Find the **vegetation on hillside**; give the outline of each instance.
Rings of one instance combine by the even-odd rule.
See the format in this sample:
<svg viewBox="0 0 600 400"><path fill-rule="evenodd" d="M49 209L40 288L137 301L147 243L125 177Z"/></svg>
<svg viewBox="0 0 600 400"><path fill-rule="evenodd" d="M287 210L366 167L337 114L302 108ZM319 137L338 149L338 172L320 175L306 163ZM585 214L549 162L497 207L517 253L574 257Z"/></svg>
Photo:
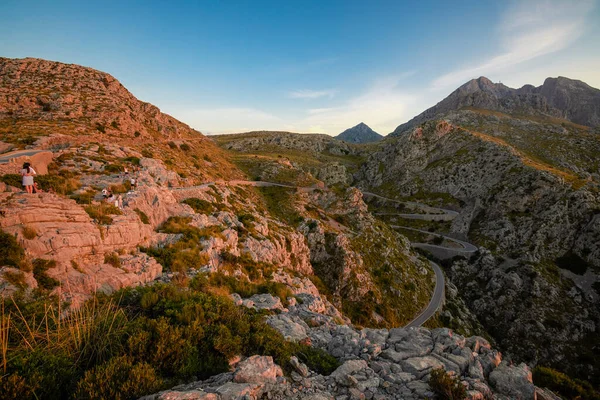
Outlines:
<svg viewBox="0 0 600 400"><path fill-rule="evenodd" d="M186 287L158 284L148 287L124 290L109 297L99 295L61 319L61 305L55 298L41 298L33 302L5 301L0 306L0 345L1 353L0 398L42 399L135 399L190 379L201 379L229 370L229 360L239 355L270 355L289 372L291 355L296 355L314 370L327 374L339 365L334 358L319 350L285 341L281 335L266 324L261 313L235 306L229 298L202 291L203 284L195 279Z"/></svg>

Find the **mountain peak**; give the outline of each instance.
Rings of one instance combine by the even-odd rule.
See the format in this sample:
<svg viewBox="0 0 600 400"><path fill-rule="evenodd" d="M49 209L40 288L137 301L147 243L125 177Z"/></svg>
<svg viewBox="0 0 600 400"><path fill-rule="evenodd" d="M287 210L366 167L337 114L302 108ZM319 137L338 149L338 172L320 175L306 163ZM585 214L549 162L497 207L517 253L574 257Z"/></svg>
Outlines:
<svg viewBox="0 0 600 400"><path fill-rule="evenodd" d="M381 140L383 136L375 132L367 125L363 122L361 122L353 127L346 130L334 138L350 143L366 143L373 142Z"/></svg>

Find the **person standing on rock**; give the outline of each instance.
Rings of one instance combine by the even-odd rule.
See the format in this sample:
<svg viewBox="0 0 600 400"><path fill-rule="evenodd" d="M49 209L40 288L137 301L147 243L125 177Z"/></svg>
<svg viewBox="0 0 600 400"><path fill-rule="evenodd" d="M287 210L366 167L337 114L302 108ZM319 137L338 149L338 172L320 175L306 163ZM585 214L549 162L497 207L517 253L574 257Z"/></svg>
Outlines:
<svg viewBox="0 0 600 400"><path fill-rule="evenodd" d="M22 185L24 186L27 193L31 194L33 193L34 177L36 174L35 170L31 167L30 163L27 162L23 164L23 168L21 169L20 173L22 176Z"/></svg>

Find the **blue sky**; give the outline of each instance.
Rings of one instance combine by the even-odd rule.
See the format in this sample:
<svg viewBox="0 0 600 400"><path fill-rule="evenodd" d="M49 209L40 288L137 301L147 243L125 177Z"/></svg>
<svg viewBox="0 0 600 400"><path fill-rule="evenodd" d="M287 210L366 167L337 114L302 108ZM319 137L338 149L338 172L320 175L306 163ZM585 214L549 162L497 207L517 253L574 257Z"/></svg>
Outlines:
<svg viewBox="0 0 600 400"><path fill-rule="evenodd" d="M595 87L600 87L600 7L597 0L569 1L424 1L411 3L398 1L153 1L125 2L23 1L3 0L0 4L0 57L36 57L89 66L112 74L140 99L149 102L205 133L237 132L263 129L336 134L362 121L383 135L439 101L467 80L483 75L513 87L529 83L540 86L546 77L560 75L583 80Z"/></svg>

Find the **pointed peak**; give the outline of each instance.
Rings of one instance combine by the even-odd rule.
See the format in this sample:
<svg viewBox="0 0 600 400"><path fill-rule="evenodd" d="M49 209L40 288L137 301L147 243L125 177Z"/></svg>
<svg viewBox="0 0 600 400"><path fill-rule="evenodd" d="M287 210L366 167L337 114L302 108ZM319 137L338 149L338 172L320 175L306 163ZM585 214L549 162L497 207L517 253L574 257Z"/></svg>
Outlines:
<svg viewBox="0 0 600 400"><path fill-rule="evenodd" d="M377 141L383 138L382 136L375 132L367 125L363 122L360 123L351 128L347 129L336 137L337 139L352 143L364 143Z"/></svg>

